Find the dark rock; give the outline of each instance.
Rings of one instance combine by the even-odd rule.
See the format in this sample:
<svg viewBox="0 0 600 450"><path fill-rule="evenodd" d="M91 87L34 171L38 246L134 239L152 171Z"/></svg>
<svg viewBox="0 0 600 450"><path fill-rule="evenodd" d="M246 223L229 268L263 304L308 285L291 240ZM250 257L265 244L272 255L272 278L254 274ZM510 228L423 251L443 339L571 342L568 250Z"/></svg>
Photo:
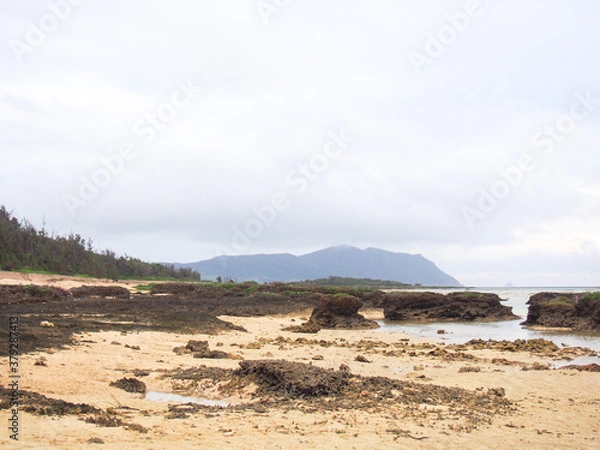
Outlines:
<svg viewBox="0 0 600 450"><path fill-rule="evenodd" d="M322 296L318 306L314 309L308 322L300 326L310 330L318 327L326 329L368 329L377 328L380 326L375 322L367 319L358 313L363 304L359 298L349 295L342 294Z"/></svg>
<svg viewBox="0 0 600 450"><path fill-rule="evenodd" d="M524 371L537 371L550 370L550 368L551 368L549 364L543 364L539 362L535 361L532 365L528 366L523 366L522 369Z"/></svg>
<svg viewBox="0 0 600 450"><path fill-rule="evenodd" d="M35 392L24 390L19 390L19 410L36 415L45 416L61 416L68 415L97 414L103 411L96 407L87 404L66 402L65 400L51 398ZM11 404L12 390L0 386L0 410L10 410Z"/></svg>
<svg viewBox="0 0 600 450"><path fill-rule="evenodd" d="M175 347L173 350L177 355L181 355L185 354L192 353L186 346L177 346L179 347Z"/></svg>
<svg viewBox="0 0 600 450"><path fill-rule="evenodd" d="M592 364L584 365L570 365L562 367L562 369L566 369L573 370L591 372L600 372L600 365L599 365L595 363L590 363Z"/></svg>
<svg viewBox="0 0 600 450"><path fill-rule="evenodd" d="M209 346L207 341L197 341L189 340L186 346L186 349L194 353L199 353L204 352L209 350Z"/></svg>
<svg viewBox="0 0 600 450"><path fill-rule="evenodd" d="M36 366L42 366L47 367L48 364L47 363L45 358L43 357L41 357L37 359L34 364Z"/></svg>
<svg viewBox="0 0 600 450"><path fill-rule="evenodd" d="M355 357L355 361L365 363L371 363L371 361L367 359L364 355L358 355Z"/></svg>
<svg viewBox="0 0 600 450"><path fill-rule="evenodd" d="M216 359L228 359L230 355L226 352L221 351L217 350L205 350L205 351L194 353L193 356L195 358Z"/></svg>
<svg viewBox="0 0 600 450"><path fill-rule="evenodd" d="M73 296L77 298L92 297L101 297L99 298L113 297L121 299L128 299L132 296L129 290L121 286L88 286L84 285L84 286L73 288L69 291Z"/></svg>
<svg viewBox="0 0 600 450"><path fill-rule="evenodd" d="M110 386L116 387L130 393L146 393L146 385L141 381L134 378L123 378L121 379L110 383Z"/></svg>
<svg viewBox="0 0 600 450"><path fill-rule="evenodd" d="M477 321L510 320L517 318L512 312L512 308L501 304L501 300L498 295L490 293L464 292L455 292L444 295L430 292L405 292L388 294L384 302L384 315L387 320L408 321L424 321L437 320L460 321Z"/></svg>
<svg viewBox="0 0 600 450"><path fill-rule="evenodd" d="M499 397L504 397L505 395L505 389L501 387L497 387L499 388L489 388L488 390L488 394L493 395Z"/></svg>
<svg viewBox="0 0 600 450"><path fill-rule="evenodd" d="M343 389L348 386L349 380L352 376L348 369L342 368L337 371L324 369L314 366L295 362L279 360L240 361L240 369L234 372L235 376L248 377L254 380L263 391L276 393L298 397L304 396L311 397L334 395L342 393Z"/></svg>
<svg viewBox="0 0 600 450"><path fill-rule="evenodd" d="M543 292L531 296L528 302L528 313L526 321L521 325L546 327L555 328L567 328L575 330L600 330L600 297L595 293L559 293Z"/></svg>
<svg viewBox="0 0 600 450"><path fill-rule="evenodd" d="M229 358L229 354L225 352L217 350L210 350L209 346L207 341L193 341L191 339L183 350L181 347L177 347L173 350L178 354L189 353L193 353L193 358L220 359L225 359Z"/></svg>
<svg viewBox="0 0 600 450"><path fill-rule="evenodd" d="M289 331L297 333L308 333L313 334L317 333L321 330L321 326L316 323L308 321L303 324L295 326L289 326L282 329L285 331Z"/></svg>

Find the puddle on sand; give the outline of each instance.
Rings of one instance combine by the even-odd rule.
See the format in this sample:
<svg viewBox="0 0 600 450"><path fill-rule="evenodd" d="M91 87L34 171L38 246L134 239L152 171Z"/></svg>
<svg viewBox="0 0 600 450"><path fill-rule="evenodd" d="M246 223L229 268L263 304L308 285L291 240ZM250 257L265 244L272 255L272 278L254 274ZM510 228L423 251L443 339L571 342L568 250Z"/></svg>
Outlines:
<svg viewBox="0 0 600 450"><path fill-rule="evenodd" d="M156 391L150 391L145 394L145 399L151 401L169 403L169 402L176 403L192 403L199 404L205 406L215 406L225 408L229 406L229 403L223 401L200 398L188 396L183 396L175 394L158 392Z"/></svg>

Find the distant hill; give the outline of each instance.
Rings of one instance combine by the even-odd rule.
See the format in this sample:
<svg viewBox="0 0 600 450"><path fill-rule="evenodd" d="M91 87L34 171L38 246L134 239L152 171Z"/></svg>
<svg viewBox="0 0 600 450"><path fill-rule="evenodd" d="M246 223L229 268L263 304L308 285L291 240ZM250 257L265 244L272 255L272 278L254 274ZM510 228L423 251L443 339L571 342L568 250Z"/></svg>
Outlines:
<svg viewBox="0 0 600 450"><path fill-rule="evenodd" d="M310 280L332 276L388 280L411 284L421 284L427 286L462 286L457 280L440 270L435 264L419 254L396 253L374 248L360 249L348 246L336 246L300 256L289 254L266 254L231 256L223 256L188 264L175 264L176 267L190 268L201 273L203 279L230 278L238 282L250 280L262 283L278 281L285 282Z"/></svg>

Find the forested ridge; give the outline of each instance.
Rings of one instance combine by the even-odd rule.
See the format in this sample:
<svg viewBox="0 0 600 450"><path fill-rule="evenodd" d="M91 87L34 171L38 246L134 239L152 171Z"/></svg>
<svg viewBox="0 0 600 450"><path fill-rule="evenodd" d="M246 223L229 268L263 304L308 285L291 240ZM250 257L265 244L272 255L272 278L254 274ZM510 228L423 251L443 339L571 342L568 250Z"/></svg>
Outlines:
<svg viewBox="0 0 600 450"><path fill-rule="evenodd" d="M200 273L188 268L176 269L172 266L155 263L147 263L135 258L127 256L117 257L115 253L107 249L101 252L94 251L92 240L86 240L78 234L71 233L67 236L50 235L44 228L38 230L25 219L18 219L2 205L0 211L0 270L15 271L40 271L66 275L87 275L92 277L113 279L152 278L200 279Z"/></svg>

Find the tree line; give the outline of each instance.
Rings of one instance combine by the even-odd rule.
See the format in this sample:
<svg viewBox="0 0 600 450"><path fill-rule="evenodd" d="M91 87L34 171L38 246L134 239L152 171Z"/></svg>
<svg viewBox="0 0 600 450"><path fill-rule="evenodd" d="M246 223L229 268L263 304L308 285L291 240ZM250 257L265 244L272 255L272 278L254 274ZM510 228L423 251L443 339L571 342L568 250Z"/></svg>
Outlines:
<svg viewBox="0 0 600 450"><path fill-rule="evenodd" d="M113 279L162 278L200 280L200 273L186 267L178 269L171 265L144 262L139 259L126 256L117 257L113 251L107 250L96 252L90 239L86 240L79 235L71 233L67 236L49 235L45 229L38 230L26 220L18 220L2 205L0 211L0 270L15 271L40 271L66 275L87 275L92 277Z"/></svg>

